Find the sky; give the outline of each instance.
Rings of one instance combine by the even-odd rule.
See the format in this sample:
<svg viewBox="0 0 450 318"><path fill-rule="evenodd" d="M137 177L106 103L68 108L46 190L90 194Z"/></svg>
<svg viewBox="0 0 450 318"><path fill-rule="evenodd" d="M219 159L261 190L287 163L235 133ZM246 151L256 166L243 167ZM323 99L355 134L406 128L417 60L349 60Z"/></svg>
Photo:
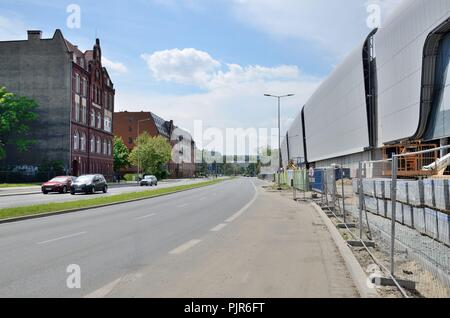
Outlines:
<svg viewBox="0 0 450 318"><path fill-rule="evenodd" d="M193 132L195 122L201 120L204 128L277 128L277 105L275 99L267 98L263 94L296 94L282 101L282 132L286 130L313 92L354 47L360 44L370 32L374 3L379 9L381 23L403 0L169 0L69 0L0 0L0 40L25 39L27 29L43 30L45 38L50 38L56 29L61 29L65 37L83 50L91 49L97 36L101 41L104 64L108 69L116 88L115 111L151 111L168 120L172 119L179 126Z"/></svg>

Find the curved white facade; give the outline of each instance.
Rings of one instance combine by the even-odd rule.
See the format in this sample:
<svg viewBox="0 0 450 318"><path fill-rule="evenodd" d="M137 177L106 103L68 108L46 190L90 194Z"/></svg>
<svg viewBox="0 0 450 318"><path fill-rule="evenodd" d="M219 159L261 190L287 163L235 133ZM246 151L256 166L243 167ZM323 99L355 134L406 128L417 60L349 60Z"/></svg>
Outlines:
<svg viewBox="0 0 450 318"><path fill-rule="evenodd" d="M314 162L361 152L369 145L369 133L367 113L363 61L363 44L361 44L344 61L323 83L308 101L305 107L305 121L308 162Z"/></svg>
<svg viewBox="0 0 450 318"><path fill-rule="evenodd" d="M420 115L422 80L423 54L426 40L429 34L446 20L450 14L450 0L406 0L378 31L375 37L377 65L378 87L378 143L380 147L386 143L412 137L419 127Z"/></svg>
<svg viewBox="0 0 450 318"><path fill-rule="evenodd" d="M305 162L304 143L302 119L301 111L292 124L288 131L289 158L289 159L294 161L296 164L298 161Z"/></svg>

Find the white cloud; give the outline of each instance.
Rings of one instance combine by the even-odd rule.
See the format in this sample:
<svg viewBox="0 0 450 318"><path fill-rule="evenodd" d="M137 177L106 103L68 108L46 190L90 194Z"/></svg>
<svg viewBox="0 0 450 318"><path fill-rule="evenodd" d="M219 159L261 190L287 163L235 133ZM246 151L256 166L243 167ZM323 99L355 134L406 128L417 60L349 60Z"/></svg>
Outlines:
<svg viewBox="0 0 450 318"><path fill-rule="evenodd" d="M188 49L175 49L156 52L152 54L143 54L142 57L146 62L153 76L156 80L196 86L200 88L211 90L219 88L240 85L244 83L295 80L300 78L300 72L297 66L282 65L275 67L266 67L258 65L244 66L236 64L231 64L223 65L218 61L205 52L190 48Z"/></svg>
<svg viewBox="0 0 450 318"><path fill-rule="evenodd" d="M127 67L122 63L120 62L114 62L103 56L102 59L102 63L104 67L105 67L110 71L123 74L123 73L127 73L128 71Z"/></svg>
<svg viewBox="0 0 450 318"><path fill-rule="evenodd" d="M320 83L320 79L304 76L297 66L285 65L271 67L256 65L243 66L236 64L222 64L208 53L192 49L181 50L176 49L142 55L153 76L156 80L182 84L195 85L202 88L205 92L186 94L181 96L134 92L117 92L116 110L143 111L153 111L168 120L173 119L177 125L192 131L195 120L202 120L205 126L218 128L224 130L228 128L277 128L277 105L275 100L262 96L266 93L277 94L295 93L295 98L283 100L282 109L283 130L287 128L304 104Z"/></svg>
<svg viewBox="0 0 450 318"><path fill-rule="evenodd" d="M191 48L185 49L175 49L156 52L152 54L142 54L141 56L146 62L155 79L160 81L173 82L183 84L199 86L203 87L211 80L214 73L220 66L221 64L210 56L208 53Z"/></svg>

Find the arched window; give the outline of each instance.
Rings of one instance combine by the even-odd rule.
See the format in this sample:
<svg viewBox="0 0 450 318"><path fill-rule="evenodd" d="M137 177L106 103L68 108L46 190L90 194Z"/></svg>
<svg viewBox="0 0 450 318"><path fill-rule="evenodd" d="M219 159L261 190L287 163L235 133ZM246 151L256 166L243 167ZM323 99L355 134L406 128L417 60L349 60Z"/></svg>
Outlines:
<svg viewBox="0 0 450 318"><path fill-rule="evenodd" d="M82 152L86 151L86 135L83 131L80 138L81 147L81 151L84 151Z"/></svg>
<svg viewBox="0 0 450 318"><path fill-rule="evenodd" d="M107 142L105 138L103 141L103 154L106 155L107 155Z"/></svg>
<svg viewBox="0 0 450 318"><path fill-rule="evenodd" d="M79 122L80 120L80 103L78 99L77 101L77 98L79 98L78 96L75 101L75 121Z"/></svg>
<svg viewBox="0 0 450 318"><path fill-rule="evenodd" d="M95 153L95 137L93 136L91 137L90 146L90 151L91 153Z"/></svg>
<svg viewBox="0 0 450 318"><path fill-rule="evenodd" d="M79 135L78 131L76 131L73 138L74 138L73 141L73 146L74 150L78 150L79 148Z"/></svg>
<svg viewBox="0 0 450 318"><path fill-rule="evenodd" d="M101 140L102 139L98 138L97 137L96 142L97 145L96 152L100 154L101 152Z"/></svg>
<svg viewBox="0 0 450 318"><path fill-rule="evenodd" d="M112 154L112 145L111 141L108 141L108 155L111 156Z"/></svg>

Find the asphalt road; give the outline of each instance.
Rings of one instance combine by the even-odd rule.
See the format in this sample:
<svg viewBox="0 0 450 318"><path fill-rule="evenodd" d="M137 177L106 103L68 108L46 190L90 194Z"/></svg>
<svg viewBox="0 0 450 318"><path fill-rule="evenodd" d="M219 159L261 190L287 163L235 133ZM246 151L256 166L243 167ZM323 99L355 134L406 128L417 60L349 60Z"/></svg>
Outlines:
<svg viewBox="0 0 450 318"><path fill-rule="evenodd" d="M139 279L130 274L141 268L150 266L163 256L182 254L200 242L196 240L212 230L220 230L226 220L232 221L239 218L248 204L255 200L257 191L255 185L261 182L255 179L235 179L211 186L171 195L122 205L102 208L75 213L0 225L0 297L73 297L102 296L102 290L108 289L108 285L120 278L126 277L130 280ZM81 289L71 289L67 288L68 267L74 264L81 268ZM20 198L30 203L48 199L43 196ZM62 196L55 196L60 200L64 200ZM2 201L3 206L11 203Z"/></svg>
<svg viewBox="0 0 450 318"><path fill-rule="evenodd" d="M23 195L13 196L8 196L0 197L0 209L5 208L25 206L50 203L72 201L89 199L101 196L110 196L125 193L139 192L154 189L165 188L175 186L186 185L205 181L205 179L185 179L181 180L173 180L166 182L159 182L157 187L141 187L137 185L135 186L113 187L109 187L107 195L100 192L90 195L78 194L74 196L70 195L70 193L66 194L52 193L45 195L41 193Z"/></svg>

